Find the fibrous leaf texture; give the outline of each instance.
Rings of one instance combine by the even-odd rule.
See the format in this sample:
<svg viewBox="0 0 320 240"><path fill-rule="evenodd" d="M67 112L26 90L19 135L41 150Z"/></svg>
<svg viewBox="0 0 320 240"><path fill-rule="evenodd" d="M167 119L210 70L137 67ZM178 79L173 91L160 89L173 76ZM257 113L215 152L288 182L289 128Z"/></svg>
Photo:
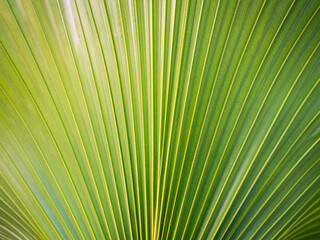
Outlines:
<svg viewBox="0 0 320 240"><path fill-rule="evenodd" d="M320 20L320 0L0 0L0 239L243 239L320 239Z"/></svg>

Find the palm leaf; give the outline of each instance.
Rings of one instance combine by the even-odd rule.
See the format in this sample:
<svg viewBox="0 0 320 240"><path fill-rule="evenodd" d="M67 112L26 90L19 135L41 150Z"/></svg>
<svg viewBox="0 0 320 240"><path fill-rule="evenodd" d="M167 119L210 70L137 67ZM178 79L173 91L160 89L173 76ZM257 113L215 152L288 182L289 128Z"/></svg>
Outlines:
<svg viewBox="0 0 320 240"><path fill-rule="evenodd" d="M320 237L320 85L320 21L319 0L283 0L272 1L260 0L180 0L153 1L111 0L0 0L0 134L1 183L0 200L0 239L315 239Z"/></svg>

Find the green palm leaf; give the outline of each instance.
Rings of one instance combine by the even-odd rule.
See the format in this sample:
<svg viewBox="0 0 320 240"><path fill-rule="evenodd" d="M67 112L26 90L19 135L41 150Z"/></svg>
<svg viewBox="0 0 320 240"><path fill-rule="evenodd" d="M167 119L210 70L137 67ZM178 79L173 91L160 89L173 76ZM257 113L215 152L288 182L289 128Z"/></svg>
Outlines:
<svg viewBox="0 0 320 240"><path fill-rule="evenodd" d="M1 165L0 184L0 239L320 239L320 48L320 3L316 0L279 0L275 1L257 0L165 0L115 0L0 0L0 153Z"/></svg>

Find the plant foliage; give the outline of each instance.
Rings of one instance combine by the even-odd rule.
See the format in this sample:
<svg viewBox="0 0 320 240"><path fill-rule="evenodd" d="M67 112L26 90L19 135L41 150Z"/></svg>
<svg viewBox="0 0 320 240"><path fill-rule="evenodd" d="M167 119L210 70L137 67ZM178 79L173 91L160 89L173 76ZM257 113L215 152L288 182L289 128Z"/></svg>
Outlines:
<svg viewBox="0 0 320 240"><path fill-rule="evenodd" d="M320 39L320 2L316 0L39 0L0 0L0 239L315 239L320 238Z"/></svg>

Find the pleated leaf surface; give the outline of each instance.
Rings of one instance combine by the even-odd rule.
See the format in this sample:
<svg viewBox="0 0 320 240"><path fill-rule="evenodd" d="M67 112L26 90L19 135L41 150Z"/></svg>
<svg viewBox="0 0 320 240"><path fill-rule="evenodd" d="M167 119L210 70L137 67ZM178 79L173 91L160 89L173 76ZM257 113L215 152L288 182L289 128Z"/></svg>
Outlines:
<svg viewBox="0 0 320 240"><path fill-rule="evenodd" d="M320 239L320 0L36 0L0 0L0 239Z"/></svg>

